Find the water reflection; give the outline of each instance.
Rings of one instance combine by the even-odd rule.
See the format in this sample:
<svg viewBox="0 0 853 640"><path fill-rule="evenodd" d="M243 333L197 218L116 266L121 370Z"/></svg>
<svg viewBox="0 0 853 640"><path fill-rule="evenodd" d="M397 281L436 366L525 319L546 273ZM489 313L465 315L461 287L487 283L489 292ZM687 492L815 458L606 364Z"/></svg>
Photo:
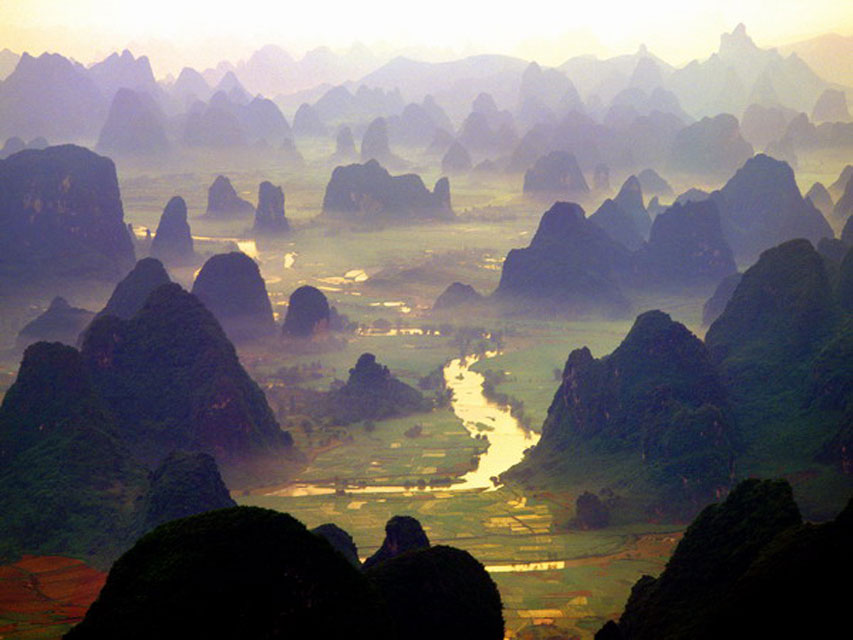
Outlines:
<svg viewBox="0 0 853 640"><path fill-rule="evenodd" d="M462 420L472 437L482 433L477 424L490 425L487 434L490 444L487 454L480 456L478 468L462 476L461 483L467 488L496 488L492 479L523 460L524 450L538 443L539 435L522 428L507 408L492 403L483 396L483 375L469 368L479 360L475 355L453 360L444 368L445 381L453 391L454 396L452 405L455 414ZM485 357L493 357L497 352L488 352Z"/></svg>
<svg viewBox="0 0 853 640"><path fill-rule="evenodd" d="M295 483L266 494L277 496L306 496L329 495L338 492L349 494L386 494L391 493L414 494L427 492L442 493L464 490L494 490L498 486L493 479L522 460L525 450L538 442L539 435L522 428L506 407L502 407L490 402L483 394L484 376L470 369L479 359L476 355L452 360L444 367L444 376L447 386L453 391L452 410L461 420L472 438L486 432L490 445L486 452L480 455L477 469L470 471L449 485L423 486L381 485L349 486L343 487L326 484ZM488 424L490 429L484 432L477 425ZM498 352L488 352L484 357L494 357Z"/></svg>

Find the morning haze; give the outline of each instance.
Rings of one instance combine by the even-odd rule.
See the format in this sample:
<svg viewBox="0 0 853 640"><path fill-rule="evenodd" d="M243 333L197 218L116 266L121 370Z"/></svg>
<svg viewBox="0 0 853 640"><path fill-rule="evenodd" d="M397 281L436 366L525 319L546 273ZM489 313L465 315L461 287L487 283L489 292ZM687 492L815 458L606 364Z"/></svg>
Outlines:
<svg viewBox="0 0 853 640"><path fill-rule="evenodd" d="M648 3L437 3L416 7L391 3L128 3L7 0L0 9L0 636L6 638L306 638L612 640L830 636L844 623L853 521L853 15L838 1Z"/></svg>

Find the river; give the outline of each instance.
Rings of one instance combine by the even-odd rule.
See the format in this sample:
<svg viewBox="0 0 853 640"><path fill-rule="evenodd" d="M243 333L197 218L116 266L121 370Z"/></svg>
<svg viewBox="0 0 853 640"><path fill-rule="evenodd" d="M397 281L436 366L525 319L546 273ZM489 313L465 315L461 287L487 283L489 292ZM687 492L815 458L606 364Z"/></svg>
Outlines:
<svg viewBox="0 0 853 640"><path fill-rule="evenodd" d="M539 435L523 428L511 414L508 408L491 403L483 394L484 377L470 368L480 359L476 355L451 360L443 369L445 381L453 393L451 405L456 416L462 421L472 438L484 433L489 439L489 448L479 456L478 467L455 480L453 484L417 489L400 485L376 485L347 487L345 492L353 494L377 494L436 491L441 492L472 490L492 490L498 487L492 480L522 460L524 451L538 442ZM266 494L278 496L296 496L327 495L336 492L336 487L326 484L293 483ZM484 357L494 357L498 352L488 352ZM477 425L485 425L486 429L480 429Z"/></svg>

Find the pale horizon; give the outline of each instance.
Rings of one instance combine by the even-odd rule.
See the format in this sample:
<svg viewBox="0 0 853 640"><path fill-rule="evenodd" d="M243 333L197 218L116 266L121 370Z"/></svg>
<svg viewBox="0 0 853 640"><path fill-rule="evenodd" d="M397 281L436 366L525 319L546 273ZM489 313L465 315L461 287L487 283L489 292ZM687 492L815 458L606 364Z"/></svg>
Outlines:
<svg viewBox="0 0 853 640"><path fill-rule="evenodd" d="M423 10L423 15L413 16L408 4L405 16L388 0L368 0L360 4L318 3L297 9L267 0L243 0L237 13L230 2L173 2L150 0L144 4L87 0L65 3L54 0L6 0L0 8L0 48L37 55L46 51L60 53L87 65L128 47L136 56L147 55L158 78L176 74L184 65L204 69L226 60L236 64L264 45L275 44L297 58L320 46L343 52L359 42L380 58L409 53L417 58L436 61L483 53L511 55L555 66L576 55L591 54L601 57L632 53L642 44L672 65L681 66L695 59L705 59L717 49L720 35L743 23L756 44L767 49L828 33L853 35L853 12L835 0L780 0L769 13L764 2L749 0L740 2L701 0L688 7L673 0L659 0L639 6L622 0L594 6L585 3L536 0L525 3L525 14L494 11L494 5L478 2L464 4L438 0Z"/></svg>

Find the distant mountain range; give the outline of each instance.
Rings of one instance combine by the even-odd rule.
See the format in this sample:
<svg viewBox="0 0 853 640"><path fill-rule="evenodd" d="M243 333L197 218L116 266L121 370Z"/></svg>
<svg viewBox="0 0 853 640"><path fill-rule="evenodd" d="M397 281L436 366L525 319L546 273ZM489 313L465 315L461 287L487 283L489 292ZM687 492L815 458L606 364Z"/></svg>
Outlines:
<svg viewBox="0 0 853 640"><path fill-rule="evenodd" d="M823 78L829 81L853 87L853 36L846 36L830 33L778 47L779 52L783 55L796 54Z"/></svg>
<svg viewBox="0 0 853 640"><path fill-rule="evenodd" d="M853 85L851 39L831 34L778 49L762 49L753 42L743 25L721 35L719 49L704 60L695 60L678 69L641 46L635 53L602 59L591 56L576 56L555 68L546 68L514 56L483 54L442 62L430 62L399 56L387 61L360 45L342 53L319 47L297 59L277 45L265 45L241 62L224 61L204 71L185 67L177 78L156 80L147 56L136 57L128 49L87 67L58 54L29 55L0 50L0 137L45 137L53 143L97 138L120 88L148 95L168 119L169 130L181 131L188 117L202 113L219 91L234 105L248 104L258 94L275 101L284 116L291 117L303 103L316 106L329 136L339 124L349 124L357 135L372 118L400 116L405 106L429 100L448 116L454 129L462 126L481 94L487 94L501 116L488 124L496 132L504 125L504 137L520 139L538 125L555 125L574 111L614 130L624 130L639 118L672 117L674 126L685 126L704 117L728 113L740 119L749 107L773 108L788 114L811 113L825 91ZM335 112L347 113L346 121L324 115L330 102L359 102L349 113L339 104ZM234 137L249 142L263 138L246 131ZM833 113L845 114L844 104Z"/></svg>

